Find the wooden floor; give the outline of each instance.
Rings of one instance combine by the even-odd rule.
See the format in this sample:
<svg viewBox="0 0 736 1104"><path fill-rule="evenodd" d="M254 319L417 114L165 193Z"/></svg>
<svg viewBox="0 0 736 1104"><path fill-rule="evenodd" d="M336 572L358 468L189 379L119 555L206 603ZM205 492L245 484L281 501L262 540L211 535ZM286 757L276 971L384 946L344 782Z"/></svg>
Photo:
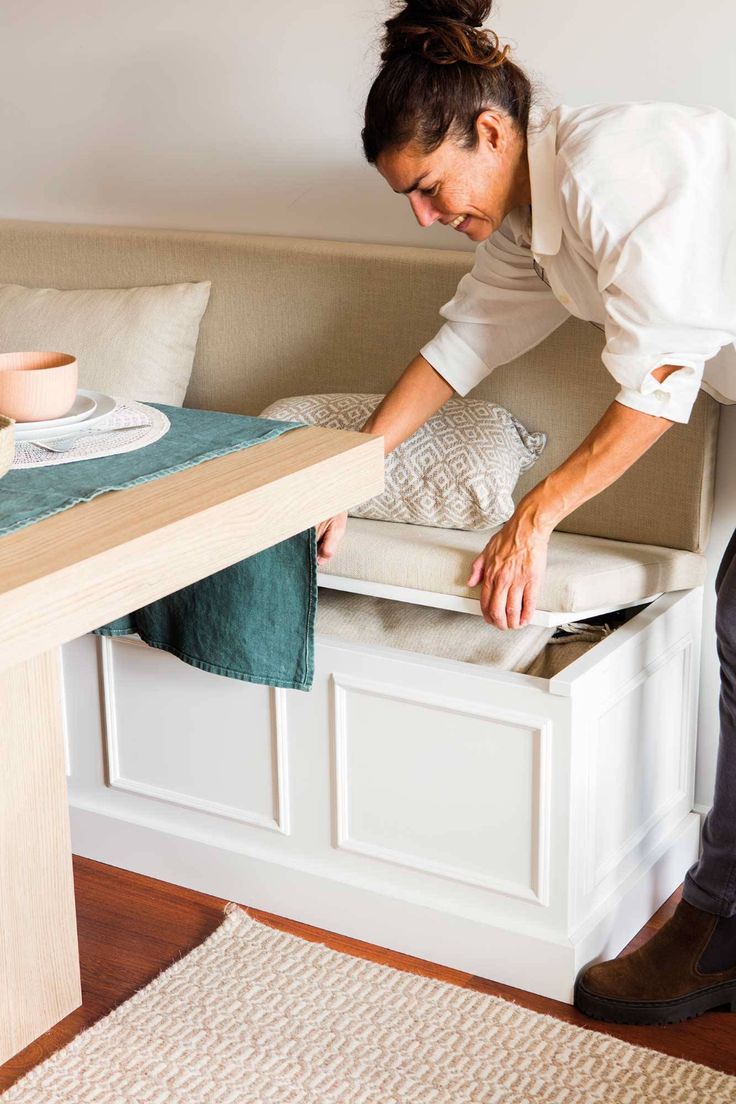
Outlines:
<svg viewBox="0 0 736 1104"><path fill-rule="evenodd" d="M0 1093L23 1074L125 1000L183 954L201 942L221 923L226 901L85 859L76 858L74 863L84 1005L0 1068ZM656 1028L632 1028L598 1024L585 1019L569 1006L463 973L253 909L247 909L252 916L268 924L353 955L485 993L497 995L574 1024L609 1033L624 1040L698 1062L736 1076L736 1015L715 1011L683 1024ZM628 948L639 945L671 915L680 894L673 895Z"/></svg>

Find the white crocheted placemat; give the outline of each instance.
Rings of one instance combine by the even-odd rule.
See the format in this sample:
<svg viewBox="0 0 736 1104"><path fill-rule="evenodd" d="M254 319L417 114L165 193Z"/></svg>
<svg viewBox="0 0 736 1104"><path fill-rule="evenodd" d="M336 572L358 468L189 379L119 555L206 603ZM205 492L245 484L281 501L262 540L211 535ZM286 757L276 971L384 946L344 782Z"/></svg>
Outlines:
<svg viewBox="0 0 736 1104"><path fill-rule="evenodd" d="M140 991L27 1074L1 1097L3 1104L289 1104L673 1104L734 1104L736 1079L703 1066L632 1045L602 1033L578 1028L499 998L348 955L260 923L231 903L224 920L209 938Z"/></svg>
<svg viewBox="0 0 736 1104"><path fill-rule="evenodd" d="M97 458L132 451L153 443L165 435L170 427L169 419L164 413L149 405L131 400L121 398L116 400L116 408L86 430L84 421L73 428L80 433L79 439L69 451L56 453L30 441L16 441L12 469L41 467Z"/></svg>

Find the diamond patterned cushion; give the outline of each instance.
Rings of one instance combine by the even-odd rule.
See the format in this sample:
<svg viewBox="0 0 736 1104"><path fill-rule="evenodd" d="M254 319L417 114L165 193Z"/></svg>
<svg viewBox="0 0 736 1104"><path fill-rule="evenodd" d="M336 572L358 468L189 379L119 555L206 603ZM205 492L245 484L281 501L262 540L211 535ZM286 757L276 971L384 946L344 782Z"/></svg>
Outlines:
<svg viewBox="0 0 736 1104"><path fill-rule="evenodd" d="M515 510L512 495L520 473L534 465L547 441L544 433L530 433L505 408L486 400L452 397L409 438L390 452L385 461L385 491L354 507L348 513L355 517L466 530L486 529L505 522ZM261 416L345 429L360 429L383 397L379 394L350 394L334 393L291 397L273 402L261 412Z"/></svg>

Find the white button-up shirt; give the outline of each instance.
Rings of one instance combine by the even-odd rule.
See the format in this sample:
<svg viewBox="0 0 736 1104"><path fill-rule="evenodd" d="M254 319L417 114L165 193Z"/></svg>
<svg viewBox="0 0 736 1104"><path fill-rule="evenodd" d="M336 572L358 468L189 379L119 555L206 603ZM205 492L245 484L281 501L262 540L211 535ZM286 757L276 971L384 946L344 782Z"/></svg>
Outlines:
<svg viewBox="0 0 736 1104"><path fill-rule="evenodd" d="M621 387L616 401L640 411L687 423L700 386L722 402L736 403L736 120L714 108L647 102L573 108L557 106L543 122L535 119L527 132L532 205L511 211L499 229L477 247L472 271L461 279L454 297L439 312L448 321L420 353L463 396L489 373L538 344L571 315L596 323L607 336L602 362ZM661 383L652 376L653 369L670 364L681 367Z"/></svg>

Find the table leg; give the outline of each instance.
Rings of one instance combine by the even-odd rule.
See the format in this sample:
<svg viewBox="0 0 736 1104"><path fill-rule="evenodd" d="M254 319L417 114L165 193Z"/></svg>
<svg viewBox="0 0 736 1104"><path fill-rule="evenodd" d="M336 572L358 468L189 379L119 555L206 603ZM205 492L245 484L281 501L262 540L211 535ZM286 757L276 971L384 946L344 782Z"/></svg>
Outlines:
<svg viewBox="0 0 736 1104"><path fill-rule="evenodd" d="M52 650L0 673L0 1063L5 1061L82 1004L81 993L63 740L59 650Z"/></svg>

